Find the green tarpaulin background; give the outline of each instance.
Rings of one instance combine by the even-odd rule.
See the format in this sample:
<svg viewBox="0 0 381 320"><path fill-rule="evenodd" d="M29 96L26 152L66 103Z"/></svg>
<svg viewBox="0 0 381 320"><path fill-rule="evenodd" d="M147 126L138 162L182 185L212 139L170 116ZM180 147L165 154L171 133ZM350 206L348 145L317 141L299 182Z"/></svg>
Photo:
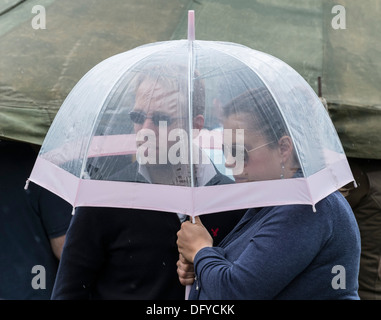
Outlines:
<svg viewBox="0 0 381 320"><path fill-rule="evenodd" d="M348 156L381 159L381 20L381 0L368 0L364 1L348 0L226 0L80 0L3 0L0 4L0 137L41 144L50 124L64 99L80 78L96 64L110 56L150 42L187 38L187 10L195 10L196 22L196 39L237 42L278 57L296 69L318 93L317 77L321 77L323 97L327 100L330 113ZM46 7L46 29L33 30L31 23L36 14L31 13L35 4ZM332 20L345 13L345 29L332 28ZM334 5L341 5L345 11L331 13ZM343 27L342 18L339 22Z"/></svg>

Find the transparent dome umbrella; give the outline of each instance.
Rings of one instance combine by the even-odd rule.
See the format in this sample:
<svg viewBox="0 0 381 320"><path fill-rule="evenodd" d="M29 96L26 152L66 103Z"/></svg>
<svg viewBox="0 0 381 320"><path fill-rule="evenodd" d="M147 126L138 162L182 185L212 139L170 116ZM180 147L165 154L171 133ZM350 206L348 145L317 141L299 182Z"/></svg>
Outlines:
<svg viewBox="0 0 381 320"><path fill-rule="evenodd" d="M181 213L192 216L233 209L292 204L309 204L313 207L320 200L353 180L341 143L327 112L314 92L304 79L287 64L274 57L238 44L195 40L191 22L187 39L148 44L108 58L91 69L74 87L62 105L47 134L29 179L62 197L75 207L84 206L140 208Z"/></svg>

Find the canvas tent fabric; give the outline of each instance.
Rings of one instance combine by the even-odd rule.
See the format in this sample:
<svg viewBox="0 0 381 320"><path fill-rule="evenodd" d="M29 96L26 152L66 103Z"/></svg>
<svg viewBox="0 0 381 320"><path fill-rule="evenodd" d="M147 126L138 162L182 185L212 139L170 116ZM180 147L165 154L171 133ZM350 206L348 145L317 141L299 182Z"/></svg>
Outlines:
<svg viewBox="0 0 381 320"><path fill-rule="evenodd" d="M41 144L59 108L70 91L83 75L99 62L113 55L153 41L168 40L179 21L184 8L184 1L170 0L113 0L109 1L99 0L67 0L63 1L53 0L8 0L0 6L0 138L4 137L36 144ZM43 6L46 10L46 29L32 29L32 19L37 16L31 12L35 5Z"/></svg>
<svg viewBox="0 0 381 320"><path fill-rule="evenodd" d="M0 8L0 137L41 144L56 113L66 96L83 75L100 61L119 52L123 52L142 44L156 41L186 38L188 10L195 10L197 39L235 42L276 56L290 65L318 92L317 78L321 76L323 97L327 100L330 114L348 157L353 157L381 159L381 146L379 142L381 127L381 29L381 4L379 0L358 1L354 0L341 0L333 2L326 0L200 0L196 1L174 0L144 0L114 1L86 0L82 1L32 0L7 0ZM32 7L37 4L45 6L47 13L47 29L35 30L31 27ZM334 29L332 22L339 12L332 13L333 5L342 5L345 17L345 29Z"/></svg>

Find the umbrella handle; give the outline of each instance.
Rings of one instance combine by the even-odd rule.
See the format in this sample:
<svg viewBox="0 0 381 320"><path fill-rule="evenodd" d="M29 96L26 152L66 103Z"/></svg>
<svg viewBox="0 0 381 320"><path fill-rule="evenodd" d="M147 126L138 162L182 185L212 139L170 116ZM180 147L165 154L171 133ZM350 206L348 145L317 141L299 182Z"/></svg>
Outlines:
<svg viewBox="0 0 381 320"><path fill-rule="evenodd" d="M188 300L190 292L192 285L186 285L185 292L185 300Z"/></svg>
<svg viewBox="0 0 381 320"><path fill-rule="evenodd" d="M192 285L186 285L185 292L185 300L188 300L190 292ZM196 217L192 216L192 222L194 225L195 221L195 218Z"/></svg>

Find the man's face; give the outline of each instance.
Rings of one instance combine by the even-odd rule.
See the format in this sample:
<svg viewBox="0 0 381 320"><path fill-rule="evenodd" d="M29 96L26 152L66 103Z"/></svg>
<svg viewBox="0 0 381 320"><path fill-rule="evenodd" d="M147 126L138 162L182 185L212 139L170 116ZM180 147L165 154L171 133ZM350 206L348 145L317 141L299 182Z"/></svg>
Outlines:
<svg viewBox="0 0 381 320"><path fill-rule="evenodd" d="M187 103L187 93L181 92L173 85L155 82L154 80L144 80L138 87L136 94L135 104L130 116L134 123L134 132L146 138L143 140L137 138L137 147L144 145L147 149L144 156L148 156L148 152L154 152L155 156L155 163L158 163L160 154L161 159L166 159L168 150L177 142L167 138L171 132L175 135L179 132L186 132L186 122L187 111L186 107Z"/></svg>
<svg viewBox="0 0 381 320"><path fill-rule="evenodd" d="M137 90L135 104L133 112L140 114L139 122L134 122L134 129L136 133L142 129L151 129L158 137L159 131L159 121L163 121L166 122L168 131L177 128L184 128L184 118L186 115L185 105L186 107L186 93L182 93L172 89L164 88L160 83L156 83L152 80L144 80L139 86Z"/></svg>

